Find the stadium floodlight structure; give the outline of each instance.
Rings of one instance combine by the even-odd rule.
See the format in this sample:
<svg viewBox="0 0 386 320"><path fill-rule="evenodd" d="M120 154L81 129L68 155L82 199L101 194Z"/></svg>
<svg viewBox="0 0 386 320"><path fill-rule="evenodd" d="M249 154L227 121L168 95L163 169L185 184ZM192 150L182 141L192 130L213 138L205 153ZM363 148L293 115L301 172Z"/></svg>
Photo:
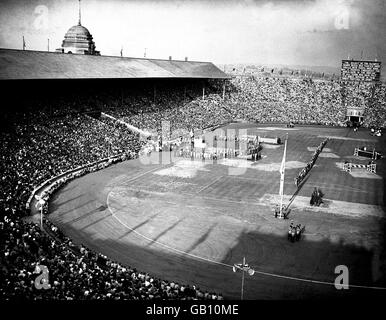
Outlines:
<svg viewBox="0 0 386 320"><path fill-rule="evenodd" d="M41 196L35 195L35 200L36 198L37 202L35 206L36 208L40 207L40 219L41 229L43 229L43 209L46 202L43 198L41 194Z"/></svg>
<svg viewBox="0 0 386 320"><path fill-rule="evenodd" d="M245 257L243 257L243 262L238 264L234 264L233 268L233 272L242 271L242 276L241 295L241 300L243 300L244 290L245 272L246 272L251 276L253 276L255 272L255 270L250 267L246 262Z"/></svg>

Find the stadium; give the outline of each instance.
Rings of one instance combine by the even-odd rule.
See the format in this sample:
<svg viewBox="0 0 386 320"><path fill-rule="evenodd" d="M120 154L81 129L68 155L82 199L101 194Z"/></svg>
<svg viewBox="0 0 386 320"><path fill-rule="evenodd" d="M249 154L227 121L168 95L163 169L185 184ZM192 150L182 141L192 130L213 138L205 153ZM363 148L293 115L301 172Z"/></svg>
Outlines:
<svg viewBox="0 0 386 320"><path fill-rule="evenodd" d="M305 75L298 71L261 67L249 73L232 68L226 72L211 62L185 60L137 58L104 55L97 51L90 32L83 26L79 14L79 23L67 32L61 48L53 52L0 48L0 77L6 106L2 112L1 147L1 261L0 300L7 300L217 300L244 300L380 298L386 290L385 253L385 216L386 140L382 132L386 126L386 84L381 77L381 61L342 59L341 76ZM296 239L291 238L292 224L300 227ZM339 276L345 268L349 271L349 282ZM318 194L314 204L314 191Z"/></svg>

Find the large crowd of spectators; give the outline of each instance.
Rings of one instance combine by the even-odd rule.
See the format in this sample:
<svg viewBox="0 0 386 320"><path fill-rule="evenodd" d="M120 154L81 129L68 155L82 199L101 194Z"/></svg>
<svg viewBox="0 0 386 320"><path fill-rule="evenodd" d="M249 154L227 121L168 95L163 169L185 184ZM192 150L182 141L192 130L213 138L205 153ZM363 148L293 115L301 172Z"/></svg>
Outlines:
<svg viewBox="0 0 386 320"><path fill-rule="evenodd" d="M218 125L232 120L231 115L224 108L222 99L218 93L218 84L212 81L203 85L200 83L193 85L166 87L150 90L143 90L141 96L129 94L125 95L117 106L105 106L104 111L109 114L129 124L154 135L161 135L164 127L170 126L171 135L169 139L174 139L182 135L189 133L191 129L202 129ZM168 122L168 124L163 124L163 122Z"/></svg>
<svg viewBox="0 0 386 320"><path fill-rule="evenodd" d="M261 122L273 122L307 124L315 124L341 126L346 124L346 114L347 108L363 109L365 113L364 126L369 126L386 127L386 110L385 103L386 83L343 83L337 80L328 80L304 78L305 79L279 78L270 77L260 78L252 76L247 77L237 77L232 80L232 87L225 102L228 110L232 111L232 117Z"/></svg>
<svg viewBox="0 0 386 320"><path fill-rule="evenodd" d="M386 127L386 83L381 83L380 85L374 86L366 89L372 93L367 95L368 99L365 102L367 103L364 112L364 122L367 127L384 128Z"/></svg>
<svg viewBox="0 0 386 320"><path fill-rule="evenodd" d="M189 95L190 100L186 98L186 92L169 90L159 91L155 100L153 93L133 99L127 97L124 103L108 110L112 115L134 126L147 131L160 133L162 129L162 121L169 121L171 130L175 136L186 134L192 129L203 129L216 126L234 120L241 120L265 123L287 123L338 126L345 126L347 122L346 113L348 108L355 108L364 114L364 120L363 125L369 127L386 127L386 113L385 98L386 86L383 82L376 85L372 83L342 83L338 79L334 80L303 78L290 78L258 77L253 75L233 77L226 85L226 89L224 97L221 84L210 84L202 96L202 87L196 87Z"/></svg>
<svg viewBox="0 0 386 320"><path fill-rule="evenodd" d="M250 77L239 77L233 80L233 84L234 88L229 95L229 108L235 118L240 118L252 121L265 122L297 123L308 124L339 125L341 121L344 121L346 109L341 102L341 96L340 87L338 83L330 81L314 81L310 79L266 78L257 78L252 76Z"/></svg>

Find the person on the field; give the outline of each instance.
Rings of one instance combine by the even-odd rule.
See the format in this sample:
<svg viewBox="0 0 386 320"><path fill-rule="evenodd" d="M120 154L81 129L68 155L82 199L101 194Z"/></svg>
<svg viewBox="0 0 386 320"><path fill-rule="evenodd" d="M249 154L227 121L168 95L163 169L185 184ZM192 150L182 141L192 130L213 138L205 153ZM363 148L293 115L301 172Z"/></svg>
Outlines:
<svg viewBox="0 0 386 320"><path fill-rule="evenodd" d="M291 242L294 242L296 239L296 227L293 225L292 225L290 233L290 238Z"/></svg>
<svg viewBox="0 0 386 320"><path fill-rule="evenodd" d="M301 232L301 224L297 224L296 229L296 240L298 241L300 240Z"/></svg>
<svg viewBox="0 0 386 320"><path fill-rule="evenodd" d="M322 197L324 196L323 192L318 188L317 189L317 201L316 205L319 206L320 206L321 203L323 203Z"/></svg>
<svg viewBox="0 0 386 320"><path fill-rule="evenodd" d="M275 218L277 218L279 214L280 211L279 206L280 205L276 205L275 210Z"/></svg>
<svg viewBox="0 0 386 320"><path fill-rule="evenodd" d="M318 192L316 187L314 187L314 190L311 196L310 203L311 206L315 205L317 202Z"/></svg>
<svg viewBox="0 0 386 320"><path fill-rule="evenodd" d="M288 240L291 240L292 238L293 231L294 225L294 224L293 220L292 220L289 227L288 234Z"/></svg>

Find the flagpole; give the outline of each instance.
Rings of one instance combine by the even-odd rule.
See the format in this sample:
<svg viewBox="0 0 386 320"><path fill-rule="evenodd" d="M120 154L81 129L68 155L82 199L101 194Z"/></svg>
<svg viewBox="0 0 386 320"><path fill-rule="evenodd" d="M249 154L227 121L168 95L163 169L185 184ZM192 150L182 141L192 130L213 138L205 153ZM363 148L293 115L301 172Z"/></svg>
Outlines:
<svg viewBox="0 0 386 320"><path fill-rule="evenodd" d="M282 189L283 185L282 187L282 181L284 181L285 175L285 162L283 161L284 166L283 167L284 170L282 171L281 182L281 187L280 194L281 192L280 207L280 211L282 214L281 210L282 211L283 198L284 194L284 190ZM287 139L286 138L284 150L283 160L285 159L287 143Z"/></svg>
<svg viewBox="0 0 386 320"><path fill-rule="evenodd" d="M281 196L280 200L280 204L279 213L280 213L279 217L281 218L283 217L283 213L282 206L283 208L284 187L285 169L286 151L287 147L288 133L287 133L284 150L283 158L281 166L280 188L280 196Z"/></svg>
<svg viewBox="0 0 386 320"><path fill-rule="evenodd" d="M40 220L41 224L41 230L43 230L43 205L41 205L40 212L40 216L41 220L40 218L41 222Z"/></svg>
<svg viewBox="0 0 386 320"><path fill-rule="evenodd" d="M242 281L241 296L241 300L243 300L244 284L245 271L244 268L243 269L242 272ZM245 257L243 257L243 267L246 265L245 264Z"/></svg>

